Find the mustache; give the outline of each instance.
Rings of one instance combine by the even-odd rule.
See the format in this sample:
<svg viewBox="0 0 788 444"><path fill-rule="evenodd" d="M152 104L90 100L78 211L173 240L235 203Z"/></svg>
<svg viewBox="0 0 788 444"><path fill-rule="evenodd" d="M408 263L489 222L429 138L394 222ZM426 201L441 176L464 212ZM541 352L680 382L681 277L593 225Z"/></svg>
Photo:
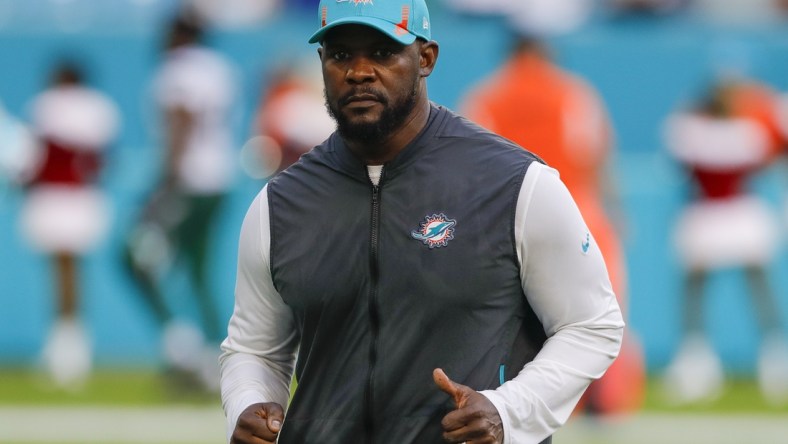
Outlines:
<svg viewBox="0 0 788 444"><path fill-rule="evenodd" d="M350 91L339 98L338 103L341 105L345 105L349 103L353 97L364 95L370 95L375 97L375 99L383 104L387 104L388 100L386 99L385 94L378 90L374 88L370 87L361 87Z"/></svg>

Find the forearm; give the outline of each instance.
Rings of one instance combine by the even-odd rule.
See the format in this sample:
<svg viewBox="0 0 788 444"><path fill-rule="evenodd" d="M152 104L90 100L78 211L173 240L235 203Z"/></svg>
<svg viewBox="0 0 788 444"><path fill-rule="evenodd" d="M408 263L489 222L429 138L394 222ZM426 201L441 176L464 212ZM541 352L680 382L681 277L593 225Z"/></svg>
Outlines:
<svg viewBox="0 0 788 444"><path fill-rule="evenodd" d="M289 385L294 366L299 337L292 312L275 289L270 273L268 255L270 243L267 198L265 188L253 202L244 218L239 241L239 255L234 310L228 326L228 334L221 346L224 355L220 358L222 400L227 420L228 436L232 434L239 416L247 406L260 402L276 402L285 408L289 395Z"/></svg>
<svg viewBox="0 0 788 444"><path fill-rule="evenodd" d="M240 415L247 407L255 403L274 402L286 408L289 397L289 388L292 371L292 363L283 362L277 363L249 354L226 350L220 359L221 365L221 397L227 423L228 442Z"/></svg>
<svg viewBox="0 0 788 444"><path fill-rule="evenodd" d="M554 432L566 422L584 391L593 380L602 376L618 354L623 334L624 321L609 280L602 255L569 193L553 169L534 163L526 174L518 200L515 233L521 266L521 280L526 299L541 323L548 338L542 349L531 363L527 364L517 377L493 391L482 392L497 408L504 426L505 443L538 443Z"/></svg>
<svg viewBox="0 0 788 444"><path fill-rule="evenodd" d="M548 339L541 351L533 361L525 366L518 376L507 382L496 390L481 392L495 405L503 422L505 443L519 444L538 443L553 433L566 423L580 398L591 382L602 376L617 355L620 347L624 325L617 306L613 306L603 317L586 324L567 326Z"/></svg>

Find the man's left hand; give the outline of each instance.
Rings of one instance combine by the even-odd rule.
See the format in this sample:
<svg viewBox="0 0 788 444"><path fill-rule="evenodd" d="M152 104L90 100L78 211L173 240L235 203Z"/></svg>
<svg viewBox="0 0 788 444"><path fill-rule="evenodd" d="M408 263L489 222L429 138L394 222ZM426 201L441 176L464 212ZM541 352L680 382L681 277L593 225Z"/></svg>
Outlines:
<svg viewBox="0 0 788 444"><path fill-rule="evenodd" d="M456 409L445 416L441 423L444 431L443 436L444 440L449 443L488 444L503 444L503 430L502 421L495 406L483 395L468 387L453 381L440 369L434 369L433 378L438 387L453 398Z"/></svg>

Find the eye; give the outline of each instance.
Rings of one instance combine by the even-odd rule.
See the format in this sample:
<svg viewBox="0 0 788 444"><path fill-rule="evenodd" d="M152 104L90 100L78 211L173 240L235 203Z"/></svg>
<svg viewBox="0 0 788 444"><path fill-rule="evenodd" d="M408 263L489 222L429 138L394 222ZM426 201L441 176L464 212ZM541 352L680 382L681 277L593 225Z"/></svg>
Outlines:
<svg viewBox="0 0 788 444"><path fill-rule="evenodd" d="M349 53L348 53L344 51L335 51L330 54L331 58L337 61L341 61L346 60L349 58Z"/></svg>
<svg viewBox="0 0 788 444"><path fill-rule="evenodd" d="M374 57L383 59L391 57L394 53L395 52L388 48L380 48L373 52Z"/></svg>

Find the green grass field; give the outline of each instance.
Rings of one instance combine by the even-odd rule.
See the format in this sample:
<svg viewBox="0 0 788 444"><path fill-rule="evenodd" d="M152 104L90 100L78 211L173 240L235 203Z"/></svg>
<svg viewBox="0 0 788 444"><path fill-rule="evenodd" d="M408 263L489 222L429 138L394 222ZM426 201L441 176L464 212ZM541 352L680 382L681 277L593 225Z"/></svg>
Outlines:
<svg viewBox="0 0 788 444"><path fill-rule="evenodd" d="M39 374L23 369L0 369L0 405L41 405L56 406L79 405L141 406L192 405L220 405L218 394L206 393L187 383L176 383L174 378L166 378L151 370L104 370L94 373L82 390L71 392L56 388ZM743 413L788 414L788 405L780 407L771 406L763 399L754 381L745 379L728 380L722 395L717 401L704 405L675 407L663 399L653 378L648 387L643 410L652 412Z"/></svg>
<svg viewBox="0 0 788 444"><path fill-rule="evenodd" d="M206 444L224 442L224 421L218 394L207 394L192 386L161 375L152 370L98 370L81 391L66 391L55 388L40 375L24 369L0 369L0 444ZM557 433L556 441L565 444L653 444L669 442L676 444L743 444L749 442L764 444L784 444L788 435L788 406L774 407L764 401L753 381L739 379L728 382L721 397L708 405L675 407L665 402L655 382L651 380L642 411L624 418L611 417L599 422L576 417Z"/></svg>
<svg viewBox="0 0 788 444"><path fill-rule="evenodd" d="M22 369L0 369L0 405L49 405L54 406L77 405L144 406L162 406L172 404L205 405L221 403L218 394L206 393L197 386L185 381L176 381L175 377L167 378L152 370L106 370L95 372L81 389L70 391L58 388L38 373Z"/></svg>

